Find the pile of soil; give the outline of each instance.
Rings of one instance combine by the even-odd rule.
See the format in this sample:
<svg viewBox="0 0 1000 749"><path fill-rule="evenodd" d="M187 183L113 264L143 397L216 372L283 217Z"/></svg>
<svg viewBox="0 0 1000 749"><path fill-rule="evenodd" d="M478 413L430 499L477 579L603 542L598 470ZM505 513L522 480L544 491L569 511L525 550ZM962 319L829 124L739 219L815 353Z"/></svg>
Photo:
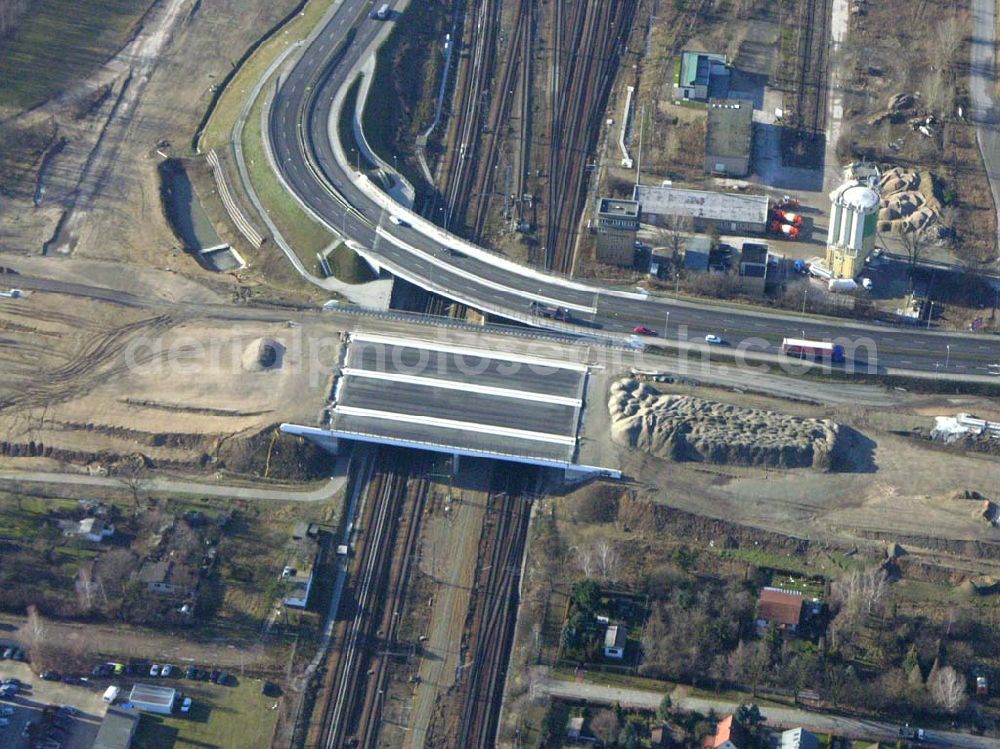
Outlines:
<svg viewBox="0 0 1000 749"><path fill-rule="evenodd" d="M609 403L613 439L620 444L643 450L657 456L680 461L691 460L715 463L785 468L808 467L824 471L831 470L842 441L840 427L832 421L791 416L764 410L747 408L688 396L662 395L650 386L628 377L612 385Z"/></svg>

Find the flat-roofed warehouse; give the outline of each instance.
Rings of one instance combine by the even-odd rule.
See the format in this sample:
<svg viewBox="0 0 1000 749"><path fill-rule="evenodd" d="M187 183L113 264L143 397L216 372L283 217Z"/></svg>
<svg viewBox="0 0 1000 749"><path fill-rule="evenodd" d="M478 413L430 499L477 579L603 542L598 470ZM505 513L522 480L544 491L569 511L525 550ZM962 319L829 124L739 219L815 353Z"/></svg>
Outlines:
<svg viewBox="0 0 1000 749"><path fill-rule="evenodd" d="M677 217L690 218L695 231L705 231L711 226L715 226L722 234L743 233L765 233L769 206L767 196L682 189L669 186L653 186L637 185L634 190L634 198L640 205L644 221L665 226Z"/></svg>
<svg viewBox="0 0 1000 749"><path fill-rule="evenodd" d="M417 448L468 456L486 457L573 470L589 470L576 463L580 423L588 380L587 364L436 341L411 339L372 333L351 334L343 364L336 379L328 424L321 429L283 423L282 431L309 437L318 442L347 439Z"/></svg>
<svg viewBox="0 0 1000 749"><path fill-rule="evenodd" d="M111 705L107 710L91 749L129 749L131 745L139 723L140 717L139 711L133 708Z"/></svg>
<svg viewBox="0 0 1000 749"><path fill-rule="evenodd" d="M745 177L750 173L753 133L753 103L747 100L731 99L720 100L712 99L708 104L705 157L704 162L704 171L708 174L713 174L731 177Z"/></svg>
<svg viewBox="0 0 1000 749"><path fill-rule="evenodd" d="M168 687L144 684L135 684L130 692L129 701L133 706L143 711L168 715L172 712L177 696L177 689Z"/></svg>

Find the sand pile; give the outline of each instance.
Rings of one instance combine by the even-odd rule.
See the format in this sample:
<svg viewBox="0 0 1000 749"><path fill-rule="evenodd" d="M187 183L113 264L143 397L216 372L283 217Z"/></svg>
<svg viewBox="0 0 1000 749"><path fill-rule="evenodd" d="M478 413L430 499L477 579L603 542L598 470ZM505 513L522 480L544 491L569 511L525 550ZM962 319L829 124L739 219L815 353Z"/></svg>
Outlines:
<svg viewBox="0 0 1000 749"><path fill-rule="evenodd" d="M832 468L837 450L840 431L838 425L827 420L796 417L686 396L658 394L652 387L627 377L612 385L609 402L612 425L612 437L617 443L665 458L716 463L788 468L807 467L825 471Z"/></svg>
<svg viewBox="0 0 1000 749"><path fill-rule="evenodd" d="M257 338L245 348L241 358L242 367L246 371L262 371L280 368L284 352L284 346L276 340L269 338Z"/></svg>
<svg viewBox="0 0 1000 749"><path fill-rule="evenodd" d="M934 194L933 183L934 177L928 172L916 172L895 167L882 174L881 183L882 204L879 213L879 231L885 233L893 232L899 234L918 232L932 239L939 239L948 230L940 222L940 204Z"/></svg>

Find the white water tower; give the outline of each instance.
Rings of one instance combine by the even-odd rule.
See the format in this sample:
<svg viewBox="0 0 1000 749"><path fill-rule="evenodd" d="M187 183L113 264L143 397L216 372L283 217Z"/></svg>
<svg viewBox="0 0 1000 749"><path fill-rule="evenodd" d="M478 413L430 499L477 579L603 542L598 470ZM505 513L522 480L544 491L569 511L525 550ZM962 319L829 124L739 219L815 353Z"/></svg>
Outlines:
<svg viewBox="0 0 1000 749"><path fill-rule="evenodd" d="M865 178L851 178L831 193L831 209L827 245L827 264L836 278L853 278L861 269L859 262L869 255L874 248L880 201L877 172Z"/></svg>

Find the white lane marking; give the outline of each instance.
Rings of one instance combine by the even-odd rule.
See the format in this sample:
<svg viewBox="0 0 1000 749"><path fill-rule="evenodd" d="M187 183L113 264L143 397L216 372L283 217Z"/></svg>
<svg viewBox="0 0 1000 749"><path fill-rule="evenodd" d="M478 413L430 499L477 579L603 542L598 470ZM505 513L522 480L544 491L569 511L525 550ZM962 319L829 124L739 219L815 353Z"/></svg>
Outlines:
<svg viewBox="0 0 1000 749"><path fill-rule="evenodd" d="M490 434L496 436L571 446L576 445L575 437L571 437L482 424L477 422L468 422L421 415L411 415L363 408L337 405L334 409L335 413L366 418L378 419L436 427Z"/></svg>
<svg viewBox="0 0 1000 749"><path fill-rule="evenodd" d="M345 368L341 370L345 376L351 376L424 386L448 390L457 390L465 392L560 405L579 407L583 404L580 399L564 396L550 395L538 392L481 385L450 380L352 368Z"/></svg>
<svg viewBox="0 0 1000 749"><path fill-rule="evenodd" d="M384 230L381 226L377 226L375 231L377 235L385 238L389 242L413 255L417 256L436 267L486 287L505 292L526 300L533 300L554 306L564 307L573 310L590 314L596 314L597 308L590 307L514 288L497 283L460 268L445 263L426 252L401 240ZM540 281L539 285L545 283ZM445 243L440 243L446 247Z"/></svg>
<svg viewBox="0 0 1000 749"><path fill-rule="evenodd" d="M544 367L560 369L567 369L579 372L584 372L588 369L587 365L576 362L553 360L502 351L495 351L458 346L440 342L403 338L367 332L355 332L350 335L352 341L376 343L386 345L430 350L464 356L472 356L494 360L537 365Z"/></svg>

